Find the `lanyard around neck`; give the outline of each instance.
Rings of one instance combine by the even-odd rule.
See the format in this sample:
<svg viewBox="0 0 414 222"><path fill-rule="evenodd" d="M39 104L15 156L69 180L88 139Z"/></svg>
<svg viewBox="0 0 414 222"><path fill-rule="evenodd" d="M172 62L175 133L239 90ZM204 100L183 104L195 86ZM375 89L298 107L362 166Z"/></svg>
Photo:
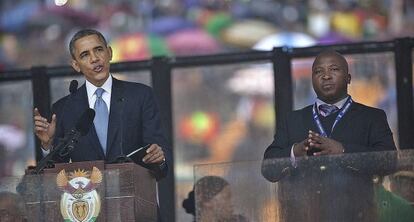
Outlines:
<svg viewBox="0 0 414 222"><path fill-rule="evenodd" d="M342 118L348 110L353 101L351 97L348 98L348 99L341 109L334 122L331 129L330 134L333 132L334 128L336 125ZM317 112L316 109L317 104L315 103L312 110L313 114L313 118L317 126L321 136L328 137L326 132L324 128L323 127Z"/></svg>

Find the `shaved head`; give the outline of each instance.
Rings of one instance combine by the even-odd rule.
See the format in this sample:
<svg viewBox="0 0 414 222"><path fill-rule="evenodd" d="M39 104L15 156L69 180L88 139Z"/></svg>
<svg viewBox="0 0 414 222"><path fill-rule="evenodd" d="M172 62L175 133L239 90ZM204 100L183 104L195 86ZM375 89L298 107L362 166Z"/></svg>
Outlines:
<svg viewBox="0 0 414 222"><path fill-rule="evenodd" d="M346 60L342 55L335 51L331 50L326 50L317 55L314 62L312 66L312 81L314 90L318 97L318 98L327 103L333 104L339 101L347 96L347 88L351 81L351 76L348 72L348 64Z"/></svg>
<svg viewBox="0 0 414 222"><path fill-rule="evenodd" d="M337 52L338 51L327 49L329 50L325 50L318 54L314 61L312 66L312 70L314 69L315 65L321 58L330 57L336 57L340 63L341 66L346 70L344 70L347 74L348 72L348 63L344 57L344 56Z"/></svg>

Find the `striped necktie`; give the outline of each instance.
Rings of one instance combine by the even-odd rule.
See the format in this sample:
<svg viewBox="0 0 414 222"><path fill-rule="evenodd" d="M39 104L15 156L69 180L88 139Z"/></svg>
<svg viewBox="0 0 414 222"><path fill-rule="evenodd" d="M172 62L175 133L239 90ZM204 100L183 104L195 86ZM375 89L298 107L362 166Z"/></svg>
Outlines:
<svg viewBox="0 0 414 222"><path fill-rule="evenodd" d="M337 112L340 109L334 105L326 104L322 104L320 105L319 106L319 113L323 116L325 117L328 116L333 113Z"/></svg>

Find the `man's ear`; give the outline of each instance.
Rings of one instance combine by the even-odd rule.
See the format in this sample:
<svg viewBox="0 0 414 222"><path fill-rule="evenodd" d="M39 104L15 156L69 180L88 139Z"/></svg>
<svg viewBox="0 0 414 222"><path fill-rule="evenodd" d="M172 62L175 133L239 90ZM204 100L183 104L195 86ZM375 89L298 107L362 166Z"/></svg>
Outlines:
<svg viewBox="0 0 414 222"><path fill-rule="evenodd" d="M110 56L110 60L109 61L113 60L112 59L113 54L112 49L109 45L107 46L109 51Z"/></svg>
<svg viewBox="0 0 414 222"><path fill-rule="evenodd" d="M72 59L71 65L73 69L77 71L78 72L80 72L80 68L76 60Z"/></svg>
<svg viewBox="0 0 414 222"><path fill-rule="evenodd" d="M350 84L351 82L351 76L348 72L347 83Z"/></svg>

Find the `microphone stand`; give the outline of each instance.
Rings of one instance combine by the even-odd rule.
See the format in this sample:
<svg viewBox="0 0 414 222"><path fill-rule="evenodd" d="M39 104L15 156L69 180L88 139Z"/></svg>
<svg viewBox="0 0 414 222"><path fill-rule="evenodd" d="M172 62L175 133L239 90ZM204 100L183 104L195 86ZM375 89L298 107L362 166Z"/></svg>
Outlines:
<svg viewBox="0 0 414 222"><path fill-rule="evenodd" d="M124 108L125 100L124 98L120 98L118 101L118 102L123 104L121 104L120 115L120 145L120 155L113 160L108 163L122 163L133 162L132 159L126 156L123 151L123 113Z"/></svg>
<svg viewBox="0 0 414 222"><path fill-rule="evenodd" d="M52 149L48 155L41 159L34 170L34 174L39 174L41 170L42 170L46 167L48 162L54 157L55 157L58 152L61 157L68 155L66 154L68 154L73 150L75 145L78 141L81 135L81 133L74 130L72 130L72 131L67 138L62 139L57 146Z"/></svg>
<svg viewBox="0 0 414 222"><path fill-rule="evenodd" d="M68 143L64 140L62 140L57 146L52 149L51 149L50 153L40 160L37 165L34 171L35 174L39 174L41 170L43 170L46 166L49 161L53 159L52 158L56 156L56 154L62 150L66 147Z"/></svg>

